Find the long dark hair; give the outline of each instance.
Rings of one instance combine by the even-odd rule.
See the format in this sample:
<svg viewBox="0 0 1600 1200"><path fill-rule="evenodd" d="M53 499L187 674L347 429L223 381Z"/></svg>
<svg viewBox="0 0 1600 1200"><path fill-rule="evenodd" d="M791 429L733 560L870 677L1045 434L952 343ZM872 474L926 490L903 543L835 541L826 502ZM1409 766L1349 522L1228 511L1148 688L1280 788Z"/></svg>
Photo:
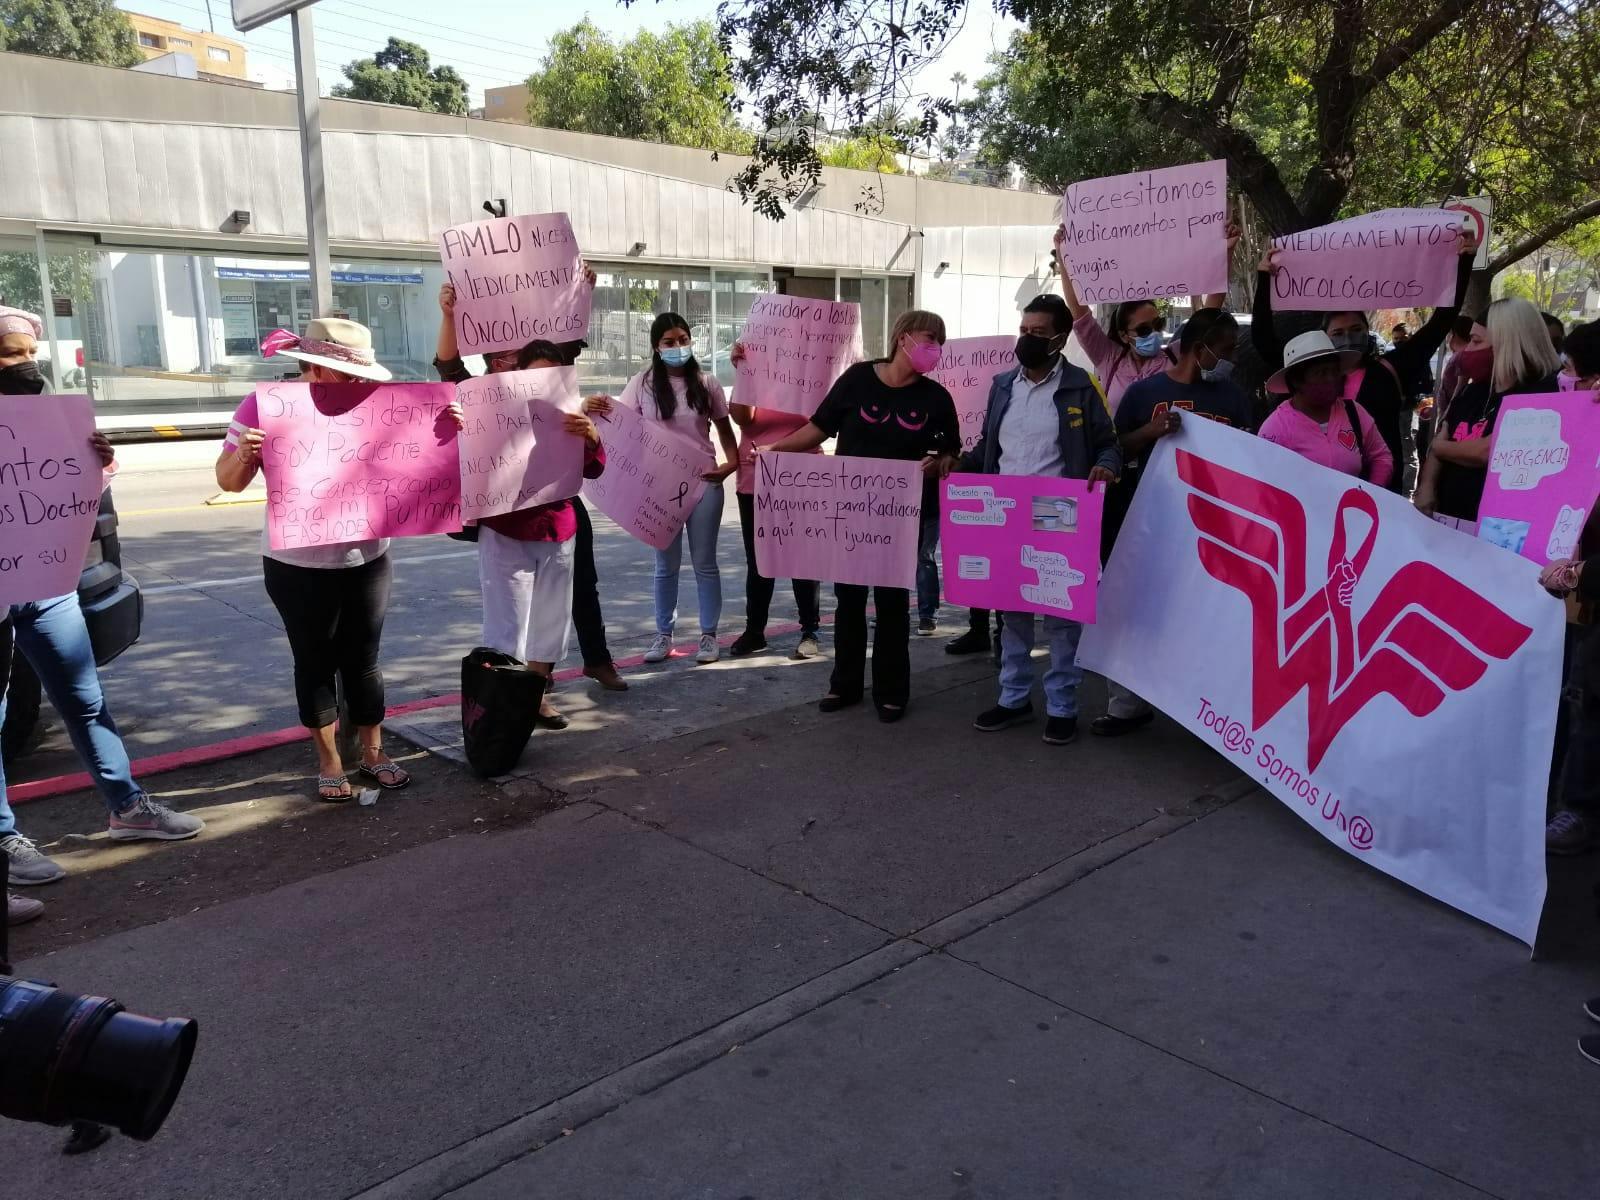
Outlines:
<svg viewBox="0 0 1600 1200"><path fill-rule="evenodd" d="M674 329L693 334L683 316L673 312L658 314L652 324L650 334L652 349L651 384L660 420L671 420L676 408L676 396L671 384L669 372L657 349L661 338ZM686 395L690 409L701 417L710 417L711 397L702 378L697 360L691 357L683 367Z"/></svg>

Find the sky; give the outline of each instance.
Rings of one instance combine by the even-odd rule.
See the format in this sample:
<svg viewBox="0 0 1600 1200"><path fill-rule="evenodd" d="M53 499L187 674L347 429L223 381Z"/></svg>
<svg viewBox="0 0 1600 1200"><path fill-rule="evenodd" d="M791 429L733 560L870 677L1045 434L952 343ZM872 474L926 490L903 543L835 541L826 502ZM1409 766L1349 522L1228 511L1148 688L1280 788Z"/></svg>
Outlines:
<svg viewBox="0 0 1600 1200"><path fill-rule="evenodd" d="M434 62L452 64L468 82L473 108L482 105L484 88L523 82L539 65L546 50L548 21L523 21L519 30L506 31L506 0L461 0L451 7L427 0L322 0L313 7L319 78L324 94L344 79L340 68L347 62L374 55L391 35L424 45ZM135 0L120 7L236 38L247 45L250 77L273 88L291 88L294 81L290 20L286 17L246 35L233 30L229 0ZM1002 46L1017 23L997 15L987 0L974 0L966 25L944 56L917 78L916 89L940 96L951 93L950 75L959 71L974 83L985 71L985 61L991 50ZM716 0L637 0L630 8L614 2L590 5L588 15L613 37L628 37L644 29L714 17ZM579 22L582 9L563 8L567 27Z"/></svg>

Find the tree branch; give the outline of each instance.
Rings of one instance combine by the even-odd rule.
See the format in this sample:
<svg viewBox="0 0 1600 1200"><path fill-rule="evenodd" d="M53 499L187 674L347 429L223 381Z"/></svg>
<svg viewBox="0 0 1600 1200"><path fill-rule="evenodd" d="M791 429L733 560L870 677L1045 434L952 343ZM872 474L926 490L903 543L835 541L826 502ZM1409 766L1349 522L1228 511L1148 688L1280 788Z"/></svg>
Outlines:
<svg viewBox="0 0 1600 1200"><path fill-rule="evenodd" d="M1274 235L1297 232L1306 226L1301 211L1284 182L1276 166L1250 135L1220 120L1213 111L1181 100L1167 93L1143 93L1138 100L1140 108L1151 122L1197 144L1213 155L1227 160L1230 174L1250 198Z"/></svg>
<svg viewBox="0 0 1600 1200"><path fill-rule="evenodd" d="M1550 221L1490 259L1486 272L1491 276L1537 251L1548 243L1588 220L1600 217L1600 197L1577 207Z"/></svg>
<svg viewBox="0 0 1600 1200"><path fill-rule="evenodd" d="M1391 43L1378 53L1370 67L1356 79L1357 92L1363 97L1418 55L1438 36L1478 6L1476 0L1441 0L1437 8L1417 23L1407 35Z"/></svg>

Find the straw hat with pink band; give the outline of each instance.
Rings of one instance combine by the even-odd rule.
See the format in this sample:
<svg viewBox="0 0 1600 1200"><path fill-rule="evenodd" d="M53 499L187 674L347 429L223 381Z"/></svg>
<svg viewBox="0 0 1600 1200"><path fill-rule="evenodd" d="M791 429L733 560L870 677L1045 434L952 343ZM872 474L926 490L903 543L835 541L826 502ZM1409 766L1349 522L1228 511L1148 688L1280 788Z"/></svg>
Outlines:
<svg viewBox="0 0 1600 1200"><path fill-rule="evenodd" d="M286 329L275 330L262 341L261 352L264 357L281 356L329 368L357 378L378 382L389 381L392 377L390 370L377 363L372 347L371 333L364 325L342 318L322 318L309 321L303 336Z"/></svg>
<svg viewBox="0 0 1600 1200"><path fill-rule="evenodd" d="M43 328L41 320L35 315L24 310L12 307L0 306L0 337L12 334L25 334L37 341L43 336Z"/></svg>

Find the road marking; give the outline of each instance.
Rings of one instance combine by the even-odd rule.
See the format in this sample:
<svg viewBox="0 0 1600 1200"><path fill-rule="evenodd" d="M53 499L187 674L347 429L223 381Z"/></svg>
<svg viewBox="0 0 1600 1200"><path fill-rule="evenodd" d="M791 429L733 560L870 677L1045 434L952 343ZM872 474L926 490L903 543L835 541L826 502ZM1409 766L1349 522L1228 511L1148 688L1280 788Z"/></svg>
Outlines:
<svg viewBox="0 0 1600 1200"><path fill-rule="evenodd" d="M236 586L261 582L261 574L251 574L242 576L154 586L141 588L143 595L150 596L175 592ZM394 563L398 568L414 563L421 563L476 556L477 550L463 550L393 558Z"/></svg>

